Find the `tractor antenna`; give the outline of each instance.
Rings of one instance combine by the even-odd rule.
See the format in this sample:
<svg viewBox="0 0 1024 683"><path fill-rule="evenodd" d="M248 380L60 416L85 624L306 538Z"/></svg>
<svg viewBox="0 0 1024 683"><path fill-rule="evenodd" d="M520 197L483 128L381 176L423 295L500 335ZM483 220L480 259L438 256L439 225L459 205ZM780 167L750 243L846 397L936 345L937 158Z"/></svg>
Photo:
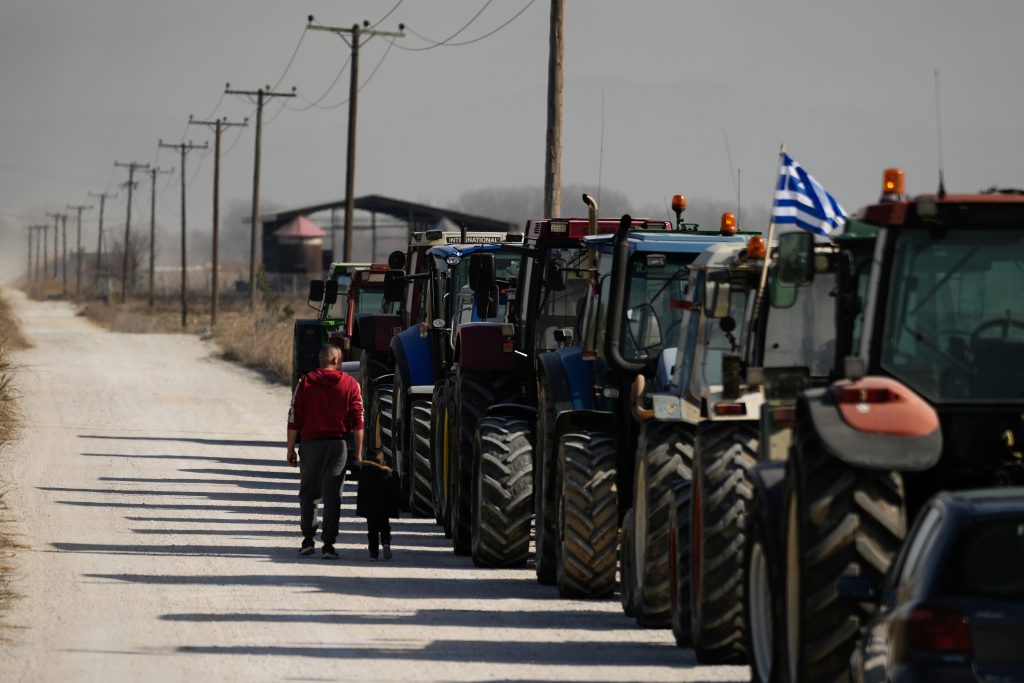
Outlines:
<svg viewBox="0 0 1024 683"><path fill-rule="evenodd" d="M939 182L938 193L938 199L944 199L946 195L944 180L943 142L940 98L940 74L938 69L934 69L934 85L937 141Z"/></svg>
<svg viewBox="0 0 1024 683"><path fill-rule="evenodd" d="M597 191L597 203L600 204L602 182L603 162L604 137L605 123L605 89L602 85L602 96L601 119L600 133L599 160Z"/></svg>

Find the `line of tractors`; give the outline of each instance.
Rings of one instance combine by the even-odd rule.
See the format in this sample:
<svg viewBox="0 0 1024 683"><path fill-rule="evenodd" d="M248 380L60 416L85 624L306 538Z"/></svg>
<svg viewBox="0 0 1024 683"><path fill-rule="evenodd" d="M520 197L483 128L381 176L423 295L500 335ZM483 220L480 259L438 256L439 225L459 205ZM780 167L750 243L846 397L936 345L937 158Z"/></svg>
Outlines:
<svg viewBox="0 0 1024 683"><path fill-rule="evenodd" d="M997 190L975 195L904 195L902 170L889 169L882 198L828 240L800 231L774 236L739 232L730 213L710 232L684 221L685 197L673 198L676 220L600 219L595 201L584 194L588 218L529 220L522 234L429 231L413 235L407 252L394 252L386 264L336 264L309 292L320 319L296 322L296 373L307 370L320 343L338 342L363 388L369 448L383 447L399 472L408 509L416 516L434 517L457 552L483 567L523 566L532 558L538 580L570 598L606 598L618 591L624 612L644 627L667 628L704 663L749 663L754 681L830 681L844 678L849 656L873 607L838 597L837 580L850 575L881 581L921 505L937 490L1024 483L1024 196Z"/></svg>

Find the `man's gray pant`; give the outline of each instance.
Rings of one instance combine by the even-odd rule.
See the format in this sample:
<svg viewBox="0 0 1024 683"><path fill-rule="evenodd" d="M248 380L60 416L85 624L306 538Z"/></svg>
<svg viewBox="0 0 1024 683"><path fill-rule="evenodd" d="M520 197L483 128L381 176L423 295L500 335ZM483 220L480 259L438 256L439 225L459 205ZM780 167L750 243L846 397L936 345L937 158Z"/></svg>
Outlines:
<svg viewBox="0 0 1024 683"><path fill-rule="evenodd" d="M316 529L315 501L322 497L323 507L323 515L321 537L324 545L334 545L339 527L341 490L344 480L344 474L347 457L347 448L343 439L321 439L323 440L302 441L299 448L300 480L299 494L301 517L300 524L304 539L312 543Z"/></svg>

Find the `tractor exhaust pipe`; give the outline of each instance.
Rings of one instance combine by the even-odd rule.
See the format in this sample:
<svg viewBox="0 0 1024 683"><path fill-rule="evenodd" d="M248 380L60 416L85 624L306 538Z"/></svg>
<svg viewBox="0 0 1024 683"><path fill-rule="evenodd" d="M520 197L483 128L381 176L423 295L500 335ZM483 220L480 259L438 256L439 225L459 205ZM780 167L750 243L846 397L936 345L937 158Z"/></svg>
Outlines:
<svg viewBox="0 0 1024 683"><path fill-rule="evenodd" d="M591 196L585 193L582 196L582 200L588 208L588 235L597 235L598 217L598 205L595 199Z"/></svg>
<svg viewBox="0 0 1024 683"><path fill-rule="evenodd" d="M629 247L627 239L632 220L631 215L623 214L613 242L613 255L610 292L611 298L608 311L609 318L605 346L606 356L610 365L615 369L625 375L635 375L641 372L645 365L643 362L628 361L621 354L622 323L625 313L626 287L628 280L628 269Z"/></svg>

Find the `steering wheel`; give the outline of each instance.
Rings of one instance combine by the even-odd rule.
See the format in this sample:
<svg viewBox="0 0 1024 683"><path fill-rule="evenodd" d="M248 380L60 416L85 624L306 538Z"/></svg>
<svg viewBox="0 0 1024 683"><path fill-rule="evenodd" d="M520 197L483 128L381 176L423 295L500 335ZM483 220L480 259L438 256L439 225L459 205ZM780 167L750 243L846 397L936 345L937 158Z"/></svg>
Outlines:
<svg viewBox="0 0 1024 683"><path fill-rule="evenodd" d="M977 326L971 334L971 346L974 347L981 336L982 332L991 328L1002 328L1002 339L1005 340L1009 337L1010 328L1017 328L1024 332L1024 321L1021 321L1009 318L999 318L986 321Z"/></svg>

